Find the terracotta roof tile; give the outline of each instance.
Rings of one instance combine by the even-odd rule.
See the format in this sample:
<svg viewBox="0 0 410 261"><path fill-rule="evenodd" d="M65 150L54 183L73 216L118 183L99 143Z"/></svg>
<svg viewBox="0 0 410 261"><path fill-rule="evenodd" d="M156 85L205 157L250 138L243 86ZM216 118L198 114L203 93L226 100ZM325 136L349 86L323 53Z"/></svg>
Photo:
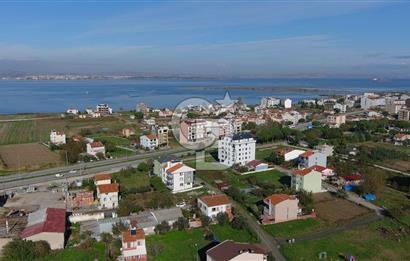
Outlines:
<svg viewBox="0 0 410 261"><path fill-rule="evenodd" d="M111 176L107 174L101 174L97 175L94 177L95 181L107 180L111 180Z"/></svg>
<svg viewBox="0 0 410 261"><path fill-rule="evenodd" d="M66 216L66 209L58 208L47 208L46 211L46 218L44 222L39 223L27 226L20 234L21 238L25 238L44 232L65 233Z"/></svg>
<svg viewBox="0 0 410 261"><path fill-rule="evenodd" d="M208 207L214 207L214 206L230 204L229 198L224 194L216 194L214 195L207 195L200 198L201 201L205 203Z"/></svg>
<svg viewBox="0 0 410 261"><path fill-rule="evenodd" d="M111 183L113 184L109 184L99 185L97 187L99 192L102 193L109 193L118 192L119 190L119 185L116 183Z"/></svg>
<svg viewBox="0 0 410 261"><path fill-rule="evenodd" d="M265 197L265 201L271 203L269 204L275 205L286 200L290 199L294 199L295 198L289 195L283 194L274 194L270 196L266 198Z"/></svg>
<svg viewBox="0 0 410 261"><path fill-rule="evenodd" d="M312 169L307 168L305 169L296 170L293 172L295 175L304 176L312 172Z"/></svg>
<svg viewBox="0 0 410 261"><path fill-rule="evenodd" d="M125 242L134 242L138 240L142 240L145 239L145 234L143 230L144 229L137 229L136 232L136 234L134 235L131 234L131 230L129 230L122 232L122 241Z"/></svg>
<svg viewBox="0 0 410 261"><path fill-rule="evenodd" d="M168 167L167 173L171 173L170 174L174 172L180 168L184 166L184 164L180 163L179 163L175 165L169 168Z"/></svg>
<svg viewBox="0 0 410 261"><path fill-rule="evenodd" d="M313 155L314 153L315 152L310 150L308 151L307 151L300 155L302 157L309 157Z"/></svg>

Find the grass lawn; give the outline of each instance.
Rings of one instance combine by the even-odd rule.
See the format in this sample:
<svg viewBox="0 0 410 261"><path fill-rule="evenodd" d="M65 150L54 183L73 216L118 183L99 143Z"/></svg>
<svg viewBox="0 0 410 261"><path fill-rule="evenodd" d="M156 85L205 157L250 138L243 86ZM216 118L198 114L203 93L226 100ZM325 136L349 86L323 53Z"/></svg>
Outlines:
<svg viewBox="0 0 410 261"><path fill-rule="evenodd" d="M102 141L111 143L115 145L123 146L127 146L130 144L130 140L127 139L122 137L114 136L96 135L92 135L91 138L100 140Z"/></svg>
<svg viewBox="0 0 410 261"><path fill-rule="evenodd" d="M282 223L262 226L269 234L275 237L286 238L296 237L299 236L316 231L324 227L324 223L318 220L319 219L310 218L305 220L299 220Z"/></svg>
<svg viewBox="0 0 410 261"><path fill-rule="evenodd" d="M407 208L405 207L410 208L410 202L408 198L407 197L406 193L387 187L385 189L377 199L377 200L373 203L377 205L386 207L387 209L396 208ZM409 225L410 225L410 215L407 211L407 215L401 219L401 221Z"/></svg>
<svg viewBox="0 0 410 261"><path fill-rule="evenodd" d="M269 156L273 151L273 149L271 148L263 148L261 149L256 149L256 153L255 158L262 161L265 161L265 158Z"/></svg>
<svg viewBox="0 0 410 261"><path fill-rule="evenodd" d="M198 254L197 255L198 250L212 242L204 239L205 230L201 228L199 229L195 229L188 231L172 231L162 235L154 235L146 237L146 244L148 249L148 246L156 243L161 245L163 249L159 255L155 256L149 256L149 260L161 261L176 260L175 258L178 257L178 260L197 260ZM210 229L219 241L230 239L241 242L257 242L255 237L249 232L245 230L236 230L227 225L222 226L218 225L211 225Z"/></svg>
<svg viewBox="0 0 410 261"><path fill-rule="evenodd" d="M116 147L114 151L109 152L111 156L115 158L122 157L131 156L135 155L135 152L127 150L120 148Z"/></svg>
<svg viewBox="0 0 410 261"><path fill-rule="evenodd" d="M395 239L382 235L377 229L381 227L397 228L397 225L393 223L390 219L386 219L359 228L354 230L332 235L322 239L302 242L291 245L285 245L281 247L281 251L288 260L318 260L318 253L325 251L327 254L327 260L343 260L339 255L341 254L345 256L351 255L355 256L357 260L410 260L410 238L401 238L401 243Z"/></svg>
<svg viewBox="0 0 410 261"><path fill-rule="evenodd" d="M136 188L145 187L150 185L149 177L146 173L136 170L136 172L135 173L127 174L114 173L112 176L114 180L118 180L117 181L120 185L120 186L124 187L128 189L132 188Z"/></svg>
<svg viewBox="0 0 410 261"><path fill-rule="evenodd" d="M53 261L57 260L62 261L78 261L76 260L89 261L97 260L101 261L106 260L105 246L103 242L97 242L92 248L86 249L67 249L53 253L43 258L37 259L35 260L38 261Z"/></svg>
<svg viewBox="0 0 410 261"><path fill-rule="evenodd" d="M260 172L252 174L246 175L241 176L241 179L246 179L250 177L256 177L259 182L264 182L271 183L279 187L282 185L284 185L283 182L286 183L288 176L284 173L281 172L277 170L270 170L268 171ZM290 178L289 181L290 183Z"/></svg>

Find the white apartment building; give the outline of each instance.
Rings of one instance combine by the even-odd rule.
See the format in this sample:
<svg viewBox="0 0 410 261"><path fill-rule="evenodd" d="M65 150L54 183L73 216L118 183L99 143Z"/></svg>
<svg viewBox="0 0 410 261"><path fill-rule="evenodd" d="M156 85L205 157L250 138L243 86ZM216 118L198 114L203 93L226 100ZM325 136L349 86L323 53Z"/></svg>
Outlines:
<svg viewBox="0 0 410 261"><path fill-rule="evenodd" d="M146 134L148 135L144 135L140 136L140 144L142 148L150 150L153 150L158 147L158 140L155 134Z"/></svg>
<svg viewBox="0 0 410 261"><path fill-rule="evenodd" d="M327 116L327 122L329 125L333 125L335 127L340 127L340 125L346 123L346 115L342 114L338 115L331 115Z"/></svg>
<svg viewBox="0 0 410 261"><path fill-rule="evenodd" d="M231 136L226 136L218 141L218 154L219 162L225 165L232 166L236 164L245 165L246 163L255 159L256 141L250 133L239 133Z"/></svg>
<svg viewBox="0 0 410 261"><path fill-rule="evenodd" d="M386 110L391 114L398 114L398 112L404 105L405 107L405 100L395 100L391 98L387 98L386 101Z"/></svg>
<svg viewBox="0 0 410 261"><path fill-rule="evenodd" d="M99 153L103 153L101 154L105 155L105 146L101 143L103 142L97 141L93 141L95 142L88 143L87 146L87 154L92 155L90 156L95 156Z"/></svg>
<svg viewBox="0 0 410 261"><path fill-rule="evenodd" d="M336 109L338 109L341 113L345 113L347 110L347 105L345 104L338 103L334 104L333 108Z"/></svg>
<svg viewBox="0 0 410 261"><path fill-rule="evenodd" d="M182 192L187 191L193 188L194 182L194 177L195 169L192 168L186 165L181 162L172 163L166 164L167 168L163 169L163 181L170 190L174 193Z"/></svg>
<svg viewBox="0 0 410 261"><path fill-rule="evenodd" d="M163 127L158 127L156 131L157 135L158 145L161 146L168 146L169 138L168 134L169 132L169 128L166 126L161 126Z"/></svg>
<svg viewBox="0 0 410 261"><path fill-rule="evenodd" d="M220 137L219 138L226 136L232 135L238 133L240 133L242 129L242 120L238 119L219 119L217 122L217 133L215 133L216 137Z"/></svg>
<svg viewBox="0 0 410 261"><path fill-rule="evenodd" d="M382 97L380 97L374 94L370 93L366 94L360 99L360 104L361 108L366 110L374 107L383 106L386 104L386 99Z"/></svg>
<svg viewBox="0 0 410 261"><path fill-rule="evenodd" d="M288 98L284 99L283 99L280 101L282 106L286 109L290 109L292 106L292 100Z"/></svg>
<svg viewBox="0 0 410 261"><path fill-rule="evenodd" d="M66 143L66 136L64 132L61 132L53 129L50 133L50 143L57 145L61 145Z"/></svg>
<svg viewBox="0 0 410 261"><path fill-rule="evenodd" d="M119 184L115 183L111 183L107 184L97 185L97 196L99 203L99 208L102 209L111 209L116 208L118 207L119 197Z"/></svg>
<svg viewBox="0 0 410 261"><path fill-rule="evenodd" d="M281 101L280 100L279 98L273 97L262 97L261 100L260 104L262 108L271 108L277 106L279 106Z"/></svg>
<svg viewBox="0 0 410 261"><path fill-rule="evenodd" d="M211 218L215 218L219 213L225 213L229 216L232 216L232 205L230 202L228 197L224 194L213 194L211 195L207 195L200 198L198 198L197 206L203 214Z"/></svg>
<svg viewBox="0 0 410 261"><path fill-rule="evenodd" d="M77 115L79 112L79 110L75 108L71 108L67 109L66 113L69 114Z"/></svg>

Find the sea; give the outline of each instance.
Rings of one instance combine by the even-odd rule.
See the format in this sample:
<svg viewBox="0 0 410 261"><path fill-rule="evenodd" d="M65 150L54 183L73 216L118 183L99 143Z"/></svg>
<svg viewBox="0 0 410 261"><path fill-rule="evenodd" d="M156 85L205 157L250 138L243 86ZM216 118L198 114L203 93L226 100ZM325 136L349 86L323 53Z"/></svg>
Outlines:
<svg viewBox="0 0 410 261"><path fill-rule="evenodd" d="M258 104L262 96L273 96L281 98L289 98L296 102L308 98L316 98L322 96L348 94L357 94L365 92L400 91L410 92L410 79L385 80L371 79L225 79L221 80L181 79L139 79L135 80L106 80L48 81L0 80L0 114L35 113L63 112L72 107L83 110L87 107L94 107L100 103L106 103L115 110L134 110L137 103L144 102L150 107L161 108L173 108L178 104L188 98L198 97L213 102L224 97L225 92L228 91L233 99L241 99L248 104Z"/></svg>

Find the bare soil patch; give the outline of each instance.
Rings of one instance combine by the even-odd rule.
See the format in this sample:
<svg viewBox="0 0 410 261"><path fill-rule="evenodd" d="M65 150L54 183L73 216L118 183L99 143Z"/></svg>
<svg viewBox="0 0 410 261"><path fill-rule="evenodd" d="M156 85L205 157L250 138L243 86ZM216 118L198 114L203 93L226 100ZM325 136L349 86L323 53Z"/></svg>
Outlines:
<svg viewBox="0 0 410 261"><path fill-rule="evenodd" d="M347 221L352 219L369 213L370 212L366 209L351 202L344 199L335 197L330 194L331 193L319 193L314 195L315 209L318 218L327 222L334 223L342 221Z"/></svg>
<svg viewBox="0 0 410 261"><path fill-rule="evenodd" d="M9 170L20 169L32 169L39 168L47 166L53 166L61 164L61 159L59 154L51 151L47 148L40 144L34 143L28 144L8 145L0 146L0 161L4 168Z"/></svg>

